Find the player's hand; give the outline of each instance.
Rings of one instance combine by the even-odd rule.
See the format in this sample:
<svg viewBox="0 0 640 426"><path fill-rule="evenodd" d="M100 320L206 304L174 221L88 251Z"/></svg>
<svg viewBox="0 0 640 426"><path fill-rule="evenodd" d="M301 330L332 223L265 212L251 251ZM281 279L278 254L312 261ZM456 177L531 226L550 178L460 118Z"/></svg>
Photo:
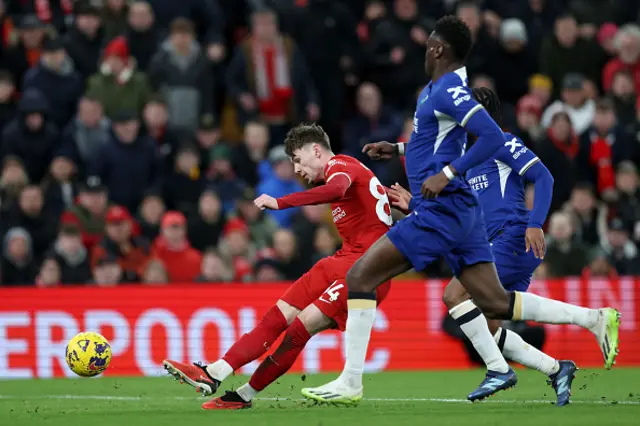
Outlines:
<svg viewBox="0 0 640 426"><path fill-rule="evenodd" d="M398 156L398 147L394 144L384 141L380 142L370 143L365 145L362 150L362 152L368 155L371 159L378 160L387 159L391 159Z"/></svg>
<svg viewBox="0 0 640 426"><path fill-rule="evenodd" d="M273 210L279 210L278 202L275 198L270 196L266 194L263 194L254 200L254 204L261 210L266 210L264 209Z"/></svg>
<svg viewBox="0 0 640 426"><path fill-rule="evenodd" d="M527 228L525 235L526 249L526 253L533 249L534 256L539 259L543 259L546 251L545 241L544 234L543 230L539 228Z"/></svg>
<svg viewBox="0 0 640 426"><path fill-rule="evenodd" d="M449 180L443 171L438 173L438 174L431 176L424 181L422 185L421 190L422 195L426 198L434 198L446 187L449 182Z"/></svg>
<svg viewBox="0 0 640 426"><path fill-rule="evenodd" d="M391 186L388 190L388 194L391 200L391 205L402 211L409 212L409 204L412 198L412 194L404 188L397 183Z"/></svg>

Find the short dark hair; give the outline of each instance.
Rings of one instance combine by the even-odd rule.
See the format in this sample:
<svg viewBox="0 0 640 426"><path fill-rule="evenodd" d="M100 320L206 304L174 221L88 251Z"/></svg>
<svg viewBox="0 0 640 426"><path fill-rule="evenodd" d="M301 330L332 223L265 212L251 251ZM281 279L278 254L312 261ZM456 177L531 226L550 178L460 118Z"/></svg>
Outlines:
<svg viewBox="0 0 640 426"><path fill-rule="evenodd" d="M290 129L285 138L285 152L290 157L294 157L294 152L309 144L317 143L327 150L331 150L331 147L328 135L321 126L314 123L302 123Z"/></svg>
<svg viewBox="0 0 640 426"><path fill-rule="evenodd" d="M470 29L462 20L455 16L451 15L448 15L441 18L436 22L435 33L451 46L456 60L464 61L468 55L473 45L471 33Z"/></svg>
<svg viewBox="0 0 640 426"><path fill-rule="evenodd" d="M480 87L472 90L473 97L480 103L494 120L500 125L502 120L501 112L501 108L500 101L496 93L490 89L486 87Z"/></svg>
<svg viewBox="0 0 640 426"><path fill-rule="evenodd" d="M187 18L182 17L178 17L171 21L170 25L170 29L171 33L185 33L193 35L195 32L195 27L193 21Z"/></svg>

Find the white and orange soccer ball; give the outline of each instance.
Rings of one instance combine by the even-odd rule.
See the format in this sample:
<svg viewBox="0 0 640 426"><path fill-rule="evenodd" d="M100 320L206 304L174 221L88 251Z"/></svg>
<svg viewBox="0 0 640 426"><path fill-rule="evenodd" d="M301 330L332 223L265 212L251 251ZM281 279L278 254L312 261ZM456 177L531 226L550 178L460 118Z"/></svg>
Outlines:
<svg viewBox="0 0 640 426"><path fill-rule="evenodd" d="M98 333L94 332L82 332L73 337L67 344L65 358L70 369L76 374L82 377L90 377L99 375L107 369L111 361L112 355L111 346L105 337Z"/></svg>

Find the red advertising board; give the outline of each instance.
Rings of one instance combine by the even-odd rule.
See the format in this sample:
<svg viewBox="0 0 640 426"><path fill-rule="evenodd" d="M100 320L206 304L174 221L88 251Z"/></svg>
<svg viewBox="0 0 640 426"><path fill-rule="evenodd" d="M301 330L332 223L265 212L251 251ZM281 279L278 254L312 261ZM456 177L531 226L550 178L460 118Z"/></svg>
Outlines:
<svg viewBox="0 0 640 426"><path fill-rule="evenodd" d="M76 287L49 289L0 289L0 377L54 377L72 374L64 365L65 342L78 332L88 330L99 331L111 341L114 356L107 375L162 375L161 361L165 358L189 361L212 361L221 356L239 336L253 328L261 316L286 289L287 284L249 284L199 285L190 284L159 287L135 285L112 288ZM443 334L441 324L446 311L440 299L445 282L437 280L395 282L389 297L378 311L366 368L370 371L455 368L465 368L470 365L461 343ZM622 311L621 348L618 365L640 365L640 326L637 315L640 309L639 280L623 278L617 281L573 279L535 282L532 292L560 300L591 307L614 306ZM547 343L544 350L559 359L573 359L581 366L601 366L601 354L590 332L571 326L547 326ZM341 370L344 359L344 336L333 330L314 336L294 366L295 371L316 372ZM255 362L242 369L249 374L256 366Z"/></svg>

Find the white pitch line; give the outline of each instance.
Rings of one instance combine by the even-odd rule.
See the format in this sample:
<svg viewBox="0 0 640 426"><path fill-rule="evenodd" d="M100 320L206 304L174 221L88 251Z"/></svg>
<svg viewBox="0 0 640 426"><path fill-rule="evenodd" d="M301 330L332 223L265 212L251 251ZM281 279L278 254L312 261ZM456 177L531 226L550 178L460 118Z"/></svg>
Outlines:
<svg viewBox="0 0 640 426"><path fill-rule="evenodd" d="M112 400L121 401L160 400L189 400L194 401L204 399L201 397L185 397L177 396L173 397L165 396L136 396L82 395L63 395L26 396L16 395L0 395L0 399L44 399L67 400ZM367 398L363 401L378 402L427 402L450 403L458 403L471 404L465 399L443 398ZM574 404L597 405L612 405L616 404L625 405L640 405L640 401L589 400L575 400L570 403ZM478 404L551 404L553 400L511 400L489 399ZM293 398L283 397L281 398L269 397L257 398L257 400L268 401L290 401L297 402L306 401L313 402L303 398Z"/></svg>

